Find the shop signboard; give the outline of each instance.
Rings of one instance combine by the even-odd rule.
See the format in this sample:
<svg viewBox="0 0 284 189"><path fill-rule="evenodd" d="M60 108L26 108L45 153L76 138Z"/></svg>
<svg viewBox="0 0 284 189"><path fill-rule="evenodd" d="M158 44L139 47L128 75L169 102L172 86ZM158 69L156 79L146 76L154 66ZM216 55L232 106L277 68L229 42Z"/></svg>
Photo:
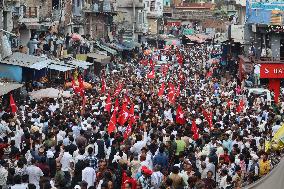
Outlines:
<svg viewBox="0 0 284 189"><path fill-rule="evenodd" d="M276 63L263 63L262 65L261 63L260 70L260 78L284 78L284 64Z"/></svg>

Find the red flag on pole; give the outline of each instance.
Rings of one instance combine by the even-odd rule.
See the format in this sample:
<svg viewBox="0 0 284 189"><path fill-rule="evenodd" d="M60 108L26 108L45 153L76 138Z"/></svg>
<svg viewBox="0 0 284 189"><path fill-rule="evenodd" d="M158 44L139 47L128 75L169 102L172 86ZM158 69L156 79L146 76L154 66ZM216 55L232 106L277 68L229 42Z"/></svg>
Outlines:
<svg viewBox="0 0 284 189"><path fill-rule="evenodd" d="M184 113L181 106L182 105L178 105L176 112L176 123L181 124L185 124L186 122L185 118L184 117Z"/></svg>
<svg viewBox="0 0 284 189"><path fill-rule="evenodd" d="M81 97L84 97L84 91L85 93L84 88L85 90L84 86L84 82L81 75L80 77L79 75L78 79L79 85L79 93Z"/></svg>
<svg viewBox="0 0 284 189"><path fill-rule="evenodd" d="M116 88L115 92L113 96L116 97L118 96L121 91L123 87L124 86L120 83L119 83L117 88Z"/></svg>
<svg viewBox="0 0 284 189"><path fill-rule="evenodd" d="M106 83L104 78L102 78L101 83L101 93L105 93L106 89Z"/></svg>
<svg viewBox="0 0 284 189"><path fill-rule="evenodd" d="M199 135L198 130L200 129L197 128L195 120L193 120L192 123L191 131L194 133L193 138L195 140L199 139Z"/></svg>
<svg viewBox="0 0 284 189"><path fill-rule="evenodd" d="M72 79L72 87L75 93L76 94L80 93L80 87L76 85L76 83L74 79Z"/></svg>
<svg viewBox="0 0 284 189"><path fill-rule="evenodd" d="M165 88L165 83L162 83L161 88L159 90L158 95L159 97L163 96Z"/></svg>
<svg viewBox="0 0 284 189"><path fill-rule="evenodd" d="M168 84L169 89L167 90L169 90L168 93L168 99L171 104L174 104L175 100L175 88L173 84L171 83Z"/></svg>
<svg viewBox="0 0 284 189"><path fill-rule="evenodd" d="M108 132L109 134L116 130L116 120L117 122L116 114L116 110L114 110L114 111L109 122L108 127Z"/></svg>
<svg viewBox="0 0 284 189"><path fill-rule="evenodd" d="M195 141L199 139L199 133L197 128L196 132L194 132L193 138Z"/></svg>
<svg viewBox="0 0 284 189"><path fill-rule="evenodd" d="M109 114L110 113L112 105L111 99L111 95L109 93L105 103L105 112L106 110Z"/></svg>
<svg viewBox="0 0 284 189"><path fill-rule="evenodd" d="M129 123L134 124L136 122L136 118L134 114L134 104L132 104L129 111Z"/></svg>
<svg viewBox="0 0 284 189"><path fill-rule="evenodd" d="M119 101L120 100L116 99L114 107L114 111L116 111L117 112L119 108Z"/></svg>
<svg viewBox="0 0 284 189"><path fill-rule="evenodd" d="M154 79L155 77L155 70L153 68L152 70L148 75L147 73L147 78L150 79Z"/></svg>
<svg viewBox="0 0 284 189"><path fill-rule="evenodd" d="M122 106L121 110L118 117L118 122L120 125L124 125L124 124L127 120L129 115L127 107L127 103L125 102Z"/></svg>
<svg viewBox="0 0 284 189"><path fill-rule="evenodd" d="M149 62L149 64L152 70L154 68L154 64L152 59L150 59Z"/></svg>
<svg viewBox="0 0 284 189"><path fill-rule="evenodd" d="M12 113L18 112L17 111L17 107L13 98L12 94L10 94L10 105Z"/></svg>
<svg viewBox="0 0 284 189"><path fill-rule="evenodd" d="M239 103L236 110L238 113L242 112L244 107L244 102L242 98L239 102Z"/></svg>
<svg viewBox="0 0 284 189"><path fill-rule="evenodd" d="M195 120L193 120L192 123L191 131L194 132L196 132L197 128Z"/></svg>

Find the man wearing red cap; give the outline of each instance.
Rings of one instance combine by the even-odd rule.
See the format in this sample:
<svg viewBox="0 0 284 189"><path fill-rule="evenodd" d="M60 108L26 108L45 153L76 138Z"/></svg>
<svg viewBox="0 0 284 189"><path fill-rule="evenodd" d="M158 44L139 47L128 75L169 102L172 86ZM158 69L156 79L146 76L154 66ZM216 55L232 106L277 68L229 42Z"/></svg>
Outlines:
<svg viewBox="0 0 284 189"><path fill-rule="evenodd" d="M142 176L140 178L139 176L138 182L141 184L142 188L143 189L150 189L151 187L151 176L153 172L145 166L142 166L141 169Z"/></svg>

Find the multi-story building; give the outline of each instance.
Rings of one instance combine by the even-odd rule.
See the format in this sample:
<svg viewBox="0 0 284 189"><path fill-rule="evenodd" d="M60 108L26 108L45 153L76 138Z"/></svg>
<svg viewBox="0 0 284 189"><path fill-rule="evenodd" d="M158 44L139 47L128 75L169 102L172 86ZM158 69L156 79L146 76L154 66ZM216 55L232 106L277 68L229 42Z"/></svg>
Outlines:
<svg viewBox="0 0 284 189"><path fill-rule="evenodd" d="M113 17L116 13L113 4L110 0L105 0L101 1L97 0L93 1L87 0L84 5L82 12L84 20L84 30L85 34L90 34L93 39L104 38L106 38L110 32L112 32L114 28L113 27L112 22L113 24Z"/></svg>
<svg viewBox="0 0 284 189"><path fill-rule="evenodd" d="M163 28L163 0L145 0L144 3L144 9L147 15L146 24L146 25L148 29L148 33L153 34L157 34L161 32L162 32Z"/></svg>
<svg viewBox="0 0 284 189"><path fill-rule="evenodd" d="M245 39L249 42L254 45L256 53L256 57L261 57L261 52L268 48L272 49L272 59L279 60L280 58L284 58L284 39L283 20L284 2L266 3L256 2L252 2L247 4L247 18L245 30Z"/></svg>
<svg viewBox="0 0 284 189"><path fill-rule="evenodd" d="M284 28L283 24L284 2L271 2L247 1L246 10L246 22L244 30L244 38L246 43L244 46L244 56L240 57L240 77L242 77L246 72L250 72L254 64L268 63L267 61L275 63L280 63L284 58ZM250 57L249 59L246 57Z"/></svg>
<svg viewBox="0 0 284 189"><path fill-rule="evenodd" d="M117 13L115 17L114 18L114 22L116 25L116 32L123 36L124 39L128 39L129 40L131 39L140 41L141 37L147 32L146 17L146 13L144 9L144 4L143 0L116 0L116 9Z"/></svg>

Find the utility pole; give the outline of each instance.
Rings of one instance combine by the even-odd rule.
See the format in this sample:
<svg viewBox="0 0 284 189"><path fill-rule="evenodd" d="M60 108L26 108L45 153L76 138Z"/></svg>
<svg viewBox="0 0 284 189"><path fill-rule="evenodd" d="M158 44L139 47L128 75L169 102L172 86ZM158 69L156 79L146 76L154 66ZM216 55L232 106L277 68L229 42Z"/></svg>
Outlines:
<svg viewBox="0 0 284 189"><path fill-rule="evenodd" d="M136 18L135 9L135 0L132 0L133 6L133 27L132 31L133 29L132 33L133 32L132 39L134 42L135 38L135 28L136 20L135 16Z"/></svg>
<svg viewBox="0 0 284 189"><path fill-rule="evenodd" d="M3 53L2 49L3 49L2 45L3 31L4 27L3 29L3 14L4 4L4 0L0 0L0 60L2 60L2 51Z"/></svg>

